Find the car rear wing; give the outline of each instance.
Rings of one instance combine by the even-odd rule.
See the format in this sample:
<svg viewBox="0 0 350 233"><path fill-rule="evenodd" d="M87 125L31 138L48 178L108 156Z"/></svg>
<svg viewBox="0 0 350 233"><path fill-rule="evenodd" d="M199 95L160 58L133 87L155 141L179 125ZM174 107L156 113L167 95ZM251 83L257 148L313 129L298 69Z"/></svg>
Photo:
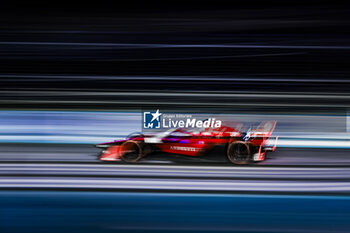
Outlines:
<svg viewBox="0 0 350 233"><path fill-rule="evenodd" d="M255 128L252 129L251 128L249 133L251 137L270 137L276 126L277 122L278 121L264 121L261 123Z"/></svg>
<svg viewBox="0 0 350 233"><path fill-rule="evenodd" d="M261 122L259 126L258 126L250 132L250 137L255 138L260 138L261 142L260 147L261 150L261 147L264 147L264 150L274 151L276 148L278 140L278 136L271 136L276 126L277 122L276 120L272 120L270 121L265 121ZM267 146L267 142L269 142L268 144Z"/></svg>
<svg viewBox="0 0 350 233"><path fill-rule="evenodd" d="M269 135L271 135L274 130L276 126L277 122L276 120L272 120L270 121L265 121L261 122L259 126L252 132L257 133L259 133Z"/></svg>

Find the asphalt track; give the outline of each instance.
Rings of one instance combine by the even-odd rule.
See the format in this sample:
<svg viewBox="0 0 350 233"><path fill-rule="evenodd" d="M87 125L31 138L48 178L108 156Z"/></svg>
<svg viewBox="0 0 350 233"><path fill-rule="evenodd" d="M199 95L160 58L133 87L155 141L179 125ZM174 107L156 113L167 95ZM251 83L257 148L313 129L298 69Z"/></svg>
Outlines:
<svg viewBox="0 0 350 233"><path fill-rule="evenodd" d="M350 194L350 163L349 150L341 149L302 149L282 148L271 154L265 162L257 163L247 166L236 166L220 160L221 156L216 154L211 155L219 159L215 162L208 160L194 160L186 161L165 156L160 160L162 156L143 160L138 164L104 163L97 160L96 156L99 150L89 145L50 145L28 144L2 144L0 148L0 189L40 189L49 190L53 189L115 191L145 191L168 192L204 192L255 193L332 194Z"/></svg>

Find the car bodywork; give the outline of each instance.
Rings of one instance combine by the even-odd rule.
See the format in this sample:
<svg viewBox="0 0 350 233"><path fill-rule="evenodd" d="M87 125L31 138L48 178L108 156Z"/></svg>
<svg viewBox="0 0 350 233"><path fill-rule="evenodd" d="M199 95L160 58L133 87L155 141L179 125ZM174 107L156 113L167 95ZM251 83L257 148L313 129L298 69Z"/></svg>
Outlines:
<svg viewBox="0 0 350 233"><path fill-rule="evenodd" d="M114 141L95 145L97 148L101 148L102 152L99 158L102 161L122 161L131 163L135 163L151 154L159 152L166 153L177 154L194 157L202 156L212 149L217 146L224 146L226 155L229 161L235 164L246 164L253 161L261 161L265 160L267 152L275 151L278 137L272 137L272 133L276 126L277 121L264 121L256 127L250 127L248 130L242 131L242 123L237 123L232 126L223 126L216 128L197 128L193 129L183 128L171 129L167 131L153 134L134 133L123 140Z"/></svg>

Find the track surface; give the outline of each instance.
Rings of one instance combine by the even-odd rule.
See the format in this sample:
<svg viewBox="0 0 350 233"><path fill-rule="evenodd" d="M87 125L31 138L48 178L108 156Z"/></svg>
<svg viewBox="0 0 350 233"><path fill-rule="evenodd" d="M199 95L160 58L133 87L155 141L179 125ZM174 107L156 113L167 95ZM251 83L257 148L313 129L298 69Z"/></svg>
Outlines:
<svg viewBox="0 0 350 233"><path fill-rule="evenodd" d="M143 193L75 192L50 192L24 191L20 192L2 191L0 195L0 210L3 214L1 225L2 232L19 232L41 233L52 232L56 233L67 232L143 232L192 232L282 232L286 233L303 232L316 232L320 233L329 232L348 232L350 215L348 210L350 206L349 197L330 196L320 197L313 196L249 195L195 194Z"/></svg>
<svg viewBox="0 0 350 233"><path fill-rule="evenodd" d="M35 145L31 144L11 145L1 145L0 152L0 188L7 189L19 188L24 189L32 188L45 189L101 190L163 191L192 192L237 192L258 193L262 192L285 193L329 193L346 194L350 193L350 159L348 150L320 149L281 149L272 154L268 160L248 166L236 166L219 161L214 163L193 160L188 162L172 160L165 156L163 160L145 160L138 164L103 163L98 161L96 156L100 150L88 145Z"/></svg>

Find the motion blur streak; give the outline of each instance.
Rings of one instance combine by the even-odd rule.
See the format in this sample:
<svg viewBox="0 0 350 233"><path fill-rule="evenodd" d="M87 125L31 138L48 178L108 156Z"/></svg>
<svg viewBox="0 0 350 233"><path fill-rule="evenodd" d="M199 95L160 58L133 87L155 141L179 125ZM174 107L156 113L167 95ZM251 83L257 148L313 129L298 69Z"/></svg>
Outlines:
<svg viewBox="0 0 350 233"><path fill-rule="evenodd" d="M97 151L89 145L41 145L9 144L0 146L0 188L47 189L122 190L132 190L136 191L149 190L154 190L164 191L168 190L188 192L194 191L219 192L250 192L302 193L343 194L350 193L349 173L350 161L347 150L331 150L333 156L329 156L330 150L320 149L280 149L278 153L258 166L246 167L240 167L229 165L223 160L224 156L217 154L210 155L218 161L216 166L205 165L203 161L195 166L188 161L187 166L171 165L164 165L163 162L172 163L171 157L162 156L157 160L150 160L151 164L147 164L147 160L141 161L144 165L108 164L97 163L96 155Z"/></svg>
<svg viewBox="0 0 350 233"><path fill-rule="evenodd" d="M89 144L115 140L126 136L132 132L137 132L141 131L141 112L117 112L89 111L0 111L0 123L1 129L0 141L5 142L15 142L66 143L72 143ZM332 115L324 114L320 115L270 114L210 114L214 117L228 122L233 121L241 121L243 118L247 122L253 123L264 120L274 119L278 121L278 126L275 132L280 137L279 142L279 147L308 147L317 148L321 147L338 148L350 148L349 135L350 128L345 128L349 117L346 115ZM204 119L208 116L205 114L193 114L193 118ZM327 132L326 136L321 134Z"/></svg>
<svg viewBox="0 0 350 233"><path fill-rule="evenodd" d="M196 178L244 178L263 179L263 178L276 180L283 179L294 179L296 180L306 178L310 179L341 180L347 180L350 172L347 167L334 168L320 167L236 167L214 166L177 166L155 165L101 165L94 164L90 165L86 164L37 164L33 163L17 164L5 163L7 164L0 164L1 169L0 174L26 175L47 175L49 176L60 175L108 177L173 177ZM74 170L74 174L70 173Z"/></svg>
<svg viewBox="0 0 350 233"><path fill-rule="evenodd" d="M349 83L350 80L342 79L334 79L330 77L326 78L307 78L301 77L289 78L267 77L261 78L255 77L246 77L224 76L157 76L124 76L92 75L71 75L67 74L63 75L44 75L38 74L34 75L12 74L1 75L2 81L9 80L16 82L30 81L31 82L38 82L67 79L67 81L80 80L91 80L89 79L98 80L150 80L148 81L156 80L160 81L167 80L171 80L186 81L190 80L197 81L206 81L204 80L213 81L241 81L248 82L267 81L271 81L287 83L292 82L303 82L317 83L321 82L330 83ZM122 93L114 92L103 92L99 94L112 94L117 95ZM2 93L9 93L12 91L2 91ZM26 93L30 93L30 91L20 91ZM47 92L48 94L52 93L53 94L56 92ZM206 90L208 92L214 92L211 90ZM310 98L314 95L309 95ZM158 94L157 92L152 94ZM185 94L191 94L190 92ZM194 92L193 95L197 95ZM79 92L75 94L82 93ZM60 93L63 95L65 93ZM335 98L338 96L334 96Z"/></svg>
<svg viewBox="0 0 350 233"><path fill-rule="evenodd" d="M84 189L97 190L101 189L106 190L137 190L135 191L145 190L180 191L185 192L189 191L224 192L232 192L236 191L243 192L260 192L293 193L314 193L318 192L325 193L334 193L339 192L345 194L350 194L350 182L322 182L298 181L294 182L290 181L233 181L209 180L205 179L197 180L185 179L187 180L151 179L139 178L135 179L125 178L103 178L72 178L68 179L52 178L28 178L8 177L0 179L0 188L28 188L33 189L37 188L45 189L49 188L58 189Z"/></svg>
<svg viewBox="0 0 350 233"><path fill-rule="evenodd" d="M52 42L0 42L0 45L47 45L70 46L100 46L122 47L120 48L126 47L131 48L129 47L136 48L254 48L252 49L261 48L271 48L294 49L343 49L347 50L350 49L350 46L294 46L272 45L236 45L232 44L226 45L217 45L213 44L207 45L193 44L189 45L183 44L129 44L107 43L74 43Z"/></svg>

